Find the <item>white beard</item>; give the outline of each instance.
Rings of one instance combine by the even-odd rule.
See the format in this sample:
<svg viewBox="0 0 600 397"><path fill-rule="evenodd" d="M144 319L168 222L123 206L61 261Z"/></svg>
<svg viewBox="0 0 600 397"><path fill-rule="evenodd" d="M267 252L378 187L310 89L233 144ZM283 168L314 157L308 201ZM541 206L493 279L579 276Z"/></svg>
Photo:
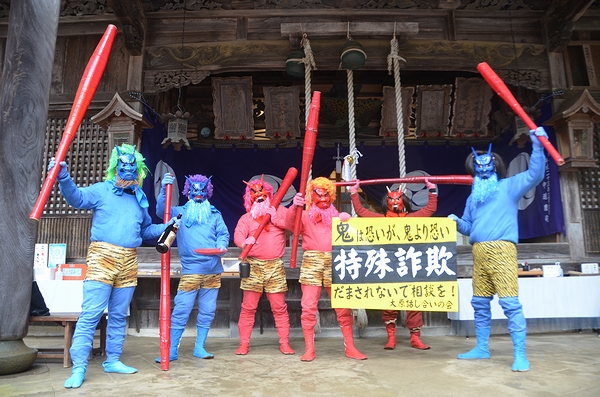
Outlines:
<svg viewBox="0 0 600 397"><path fill-rule="evenodd" d="M270 206L271 208L270 199L267 197L264 201L260 202L254 202L250 210L251 216L255 219L259 218L267 214L267 211Z"/></svg>
<svg viewBox="0 0 600 397"><path fill-rule="evenodd" d="M493 174L490 178L485 179L475 176L471 195L473 200L476 204L485 203L493 196L497 193L499 183L498 179L497 174Z"/></svg>
<svg viewBox="0 0 600 397"><path fill-rule="evenodd" d="M184 206L185 214L185 226L189 227L196 223L201 224L207 219L210 214L210 204L208 200L204 200L203 202L199 203L193 200L189 200Z"/></svg>

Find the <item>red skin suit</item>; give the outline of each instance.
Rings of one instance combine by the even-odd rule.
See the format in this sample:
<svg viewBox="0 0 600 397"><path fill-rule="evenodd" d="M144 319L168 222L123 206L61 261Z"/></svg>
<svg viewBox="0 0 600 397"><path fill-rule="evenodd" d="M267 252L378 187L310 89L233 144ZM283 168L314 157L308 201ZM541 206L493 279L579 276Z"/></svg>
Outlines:
<svg viewBox="0 0 600 397"><path fill-rule="evenodd" d="M372 211L362 206L357 191L358 187L358 183L351 188L351 198L352 204L358 216L363 217L428 217L434 214L437 209L437 195L430 190L427 205L423 208L414 212L406 212L402 202L402 194L400 191L388 192L388 209L386 215ZM420 340L420 330L423 325L422 311L406 311L406 327L410 330L411 338L411 346L418 349L425 350L431 348ZM382 319L385 325L388 336L388 342L383 348L393 350L396 345L396 336L395 336L398 311L392 310L384 310L382 313Z"/></svg>
<svg viewBox="0 0 600 397"><path fill-rule="evenodd" d="M265 292L270 304L278 334L281 354L292 355L294 351L289 344L290 327L288 309L285 300L285 293L287 289L286 277L282 257L285 251L285 230L282 223L288 210L282 206L275 208L271 206L269 201L273 199L272 187L261 179L249 182L244 196L246 208L248 212L239 219L234 232L234 243L241 248L252 243L247 259L251 268L250 277L241 279L241 288L244 294L238 326L240 337L240 346L235 353L239 355L246 355L249 351L250 340L256 312L261 296ZM265 216L271 217L256 241L254 237L255 233Z"/></svg>
<svg viewBox="0 0 600 397"><path fill-rule="evenodd" d="M331 218L339 216L342 221L347 221L351 216L346 213L340 213L331 205L335 198L335 185L327 178L319 177L309 182L306 191L306 201L299 192L294 199L294 203L286 217L286 228L293 230L297 211L302 211L300 230L302 238L303 257L299 280L302 290L301 306L302 306L301 322L304 334L306 349L300 360L305 361L315 360L314 331L318 309L318 302L323 286L331 297L332 269L331 265L332 249L331 237L332 229ZM368 358L354 347L352 326L353 322L352 311L348 309L335 309L344 340L346 357L363 360ZM305 203L307 210L301 210Z"/></svg>

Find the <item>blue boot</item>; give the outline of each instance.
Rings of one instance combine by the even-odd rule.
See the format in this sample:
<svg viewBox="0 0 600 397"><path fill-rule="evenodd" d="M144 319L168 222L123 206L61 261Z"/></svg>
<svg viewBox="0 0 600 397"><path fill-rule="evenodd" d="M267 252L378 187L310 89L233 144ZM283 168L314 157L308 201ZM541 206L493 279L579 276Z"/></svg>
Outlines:
<svg viewBox="0 0 600 397"><path fill-rule="evenodd" d="M490 359L490 354L488 345L491 328L491 309L490 304L492 297L473 296L471 300L471 304L474 310L474 318L477 342L476 347L468 352L460 354L456 357L459 359Z"/></svg>
<svg viewBox="0 0 600 397"><path fill-rule="evenodd" d="M511 337L514 345L514 361L512 367L512 372L525 372L530 370L530 364L525 355L525 350L526 332L522 331L523 332L515 332L511 333Z"/></svg>
<svg viewBox="0 0 600 397"><path fill-rule="evenodd" d="M170 333L170 344L169 361L173 361L178 359L178 351L180 343L184 329L177 329L171 328ZM157 357L154 362L161 363L161 357Z"/></svg>
<svg viewBox="0 0 600 397"><path fill-rule="evenodd" d="M104 369L104 372L109 373L114 373L131 374L136 373L138 372L136 368L130 367L126 365L120 361L110 361L112 362L105 361L102 365Z"/></svg>
<svg viewBox="0 0 600 397"><path fill-rule="evenodd" d="M456 357L459 359L490 359L490 354L488 345L491 327L482 327L480 328L476 328L476 333L477 343L475 348L463 354L460 354Z"/></svg>
<svg viewBox="0 0 600 397"><path fill-rule="evenodd" d="M197 327L197 337L193 354L196 358L197 357L204 359L210 359L215 358L213 354L209 353L205 350L204 346L207 336L209 329L207 328Z"/></svg>
<svg viewBox="0 0 600 397"><path fill-rule="evenodd" d="M79 388L82 384L85 378L86 367L74 367L72 371L72 375L64 382L64 387L67 388Z"/></svg>
<svg viewBox="0 0 600 397"><path fill-rule="evenodd" d="M525 353L526 329L526 320L523 313L522 306L518 298L519 297L506 297L499 299L499 302L504 311L504 313L508 319L508 329L512 339L514 347L514 361L512 367L512 371L517 372L524 372L530 370L530 364L527 359Z"/></svg>

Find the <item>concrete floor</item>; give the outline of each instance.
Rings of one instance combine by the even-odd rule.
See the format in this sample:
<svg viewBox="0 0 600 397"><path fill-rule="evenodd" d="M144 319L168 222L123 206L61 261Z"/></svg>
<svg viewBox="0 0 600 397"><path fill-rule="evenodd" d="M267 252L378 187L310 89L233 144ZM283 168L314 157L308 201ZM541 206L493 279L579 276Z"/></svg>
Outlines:
<svg viewBox="0 0 600 397"><path fill-rule="evenodd" d="M512 343L508 334L490 337L491 360L457 360L456 355L472 348L476 340L457 336L424 336L422 340L432 346L431 350L421 351L410 348L407 336L399 335L397 349L392 351L383 349L384 337L357 338L356 346L370 358L362 362L344 357L342 338L316 335L317 359L309 363L299 361L304 348L303 338L292 338L291 343L297 355L285 356L279 353L277 339L260 336L253 338L248 356L235 356L238 340L227 338L209 338L205 347L216 356L211 360L201 360L192 356L194 338L183 337L179 360L172 362L168 371L162 371L154 360L159 354L159 338L127 336L121 361L140 370L135 375L105 374L101 365L104 357L95 357L89 364L85 382L80 389L63 389L63 382L70 376L71 368L63 368L62 360L38 360L31 369L21 374L0 376L0 396L250 396L394 396L427 397L462 396L600 396L600 339L596 333L590 331L535 334L527 336L527 353L532 369L528 372L512 373ZM42 339L45 347L54 339L59 347L63 341L59 338L27 337L24 342L31 347L39 347Z"/></svg>

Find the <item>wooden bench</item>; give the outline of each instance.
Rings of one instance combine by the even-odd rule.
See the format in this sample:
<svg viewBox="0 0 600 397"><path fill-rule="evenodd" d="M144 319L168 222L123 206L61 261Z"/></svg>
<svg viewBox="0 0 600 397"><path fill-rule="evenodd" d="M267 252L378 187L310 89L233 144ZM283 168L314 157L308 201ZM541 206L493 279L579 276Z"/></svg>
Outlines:
<svg viewBox="0 0 600 397"><path fill-rule="evenodd" d="M72 363L69 349L72 344L72 340L75 329L76 323L81 313L53 313L48 316L33 316L29 318L30 324L34 325L42 323L55 323L64 326L64 348L37 348L38 352L38 358L62 358L64 367L70 367ZM105 355L106 345L107 314L103 313L96 329L100 330L100 348L92 348L90 355L96 354Z"/></svg>

